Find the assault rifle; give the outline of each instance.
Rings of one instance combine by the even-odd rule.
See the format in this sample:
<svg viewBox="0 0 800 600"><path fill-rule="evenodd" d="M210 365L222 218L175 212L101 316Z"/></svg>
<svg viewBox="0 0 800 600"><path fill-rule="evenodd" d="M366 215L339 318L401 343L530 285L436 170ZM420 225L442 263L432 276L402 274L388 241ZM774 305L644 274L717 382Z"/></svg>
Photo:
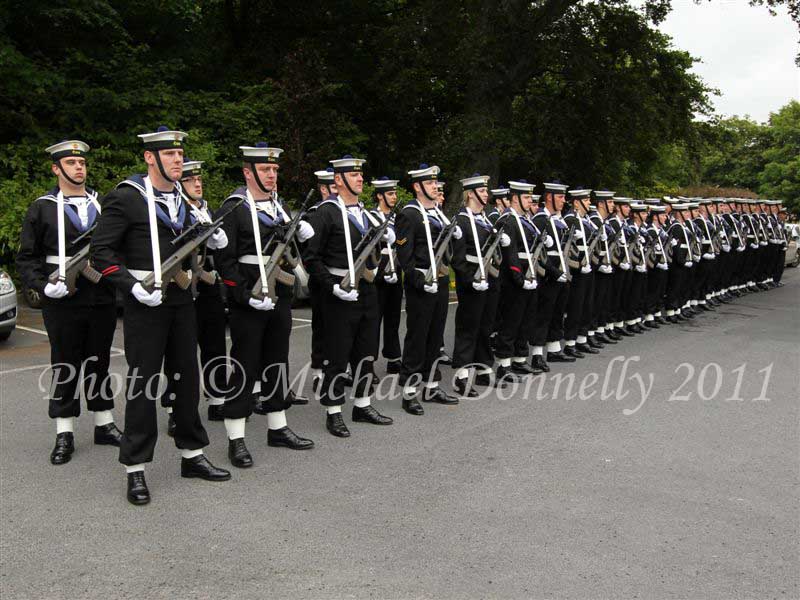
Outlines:
<svg viewBox="0 0 800 600"><path fill-rule="evenodd" d="M375 249L381 241L385 231L390 226L392 217L395 215L400 203L396 203L383 222L376 226L372 226L366 233L354 250L356 257L353 262L353 270L354 278L351 282L349 269L344 277L340 285L341 289L347 292L357 288L362 278L370 282L374 280L375 274L367 268L368 261L374 261L376 268L380 257L376 256Z"/></svg>
<svg viewBox="0 0 800 600"><path fill-rule="evenodd" d="M48 282L54 284L62 280L68 288L68 296L74 295L76 291L77 278L80 274L93 283L98 284L102 277L102 274L93 268L89 263L89 258L90 244L86 244L82 249L65 261L65 269L64 278L60 277L58 268L49 275ZM96 222L92 227L72 241L70 247L75 247L75 245L91 234L97 226Z"/></svg>

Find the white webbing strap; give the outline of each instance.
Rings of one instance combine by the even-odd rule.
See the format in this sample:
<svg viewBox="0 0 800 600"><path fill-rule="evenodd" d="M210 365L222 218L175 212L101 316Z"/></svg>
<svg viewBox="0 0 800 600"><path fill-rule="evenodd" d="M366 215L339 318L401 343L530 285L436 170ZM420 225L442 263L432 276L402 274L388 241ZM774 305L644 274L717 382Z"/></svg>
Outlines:
<svg viewBox="0 0 800 600"><path fill-rule="evenodd" d="M512 207L511 211L516 221L523 245L524 250L529 267L529 273L535 274L534 266L532 262L530 248L527 241L524 229L521 223L521 218Z"/></svg>
<svg viewBox="0 0 800 600"><path fill-rule="evenodd" d="M486 281L486 277L480 245L477 233L477 230L475 222L475 218L472 212L469 208L466 208L466 213L470 222L471 231L473 236L476 254L482 282Z"/></svg>
<svg viewBox="0 0 800 600"><path fill-rule="evenodd" d="M155 289L161 289L162 283L161 260L159 240L158 235L154 193L152 183L149 177L144 177L146 195L147 199L151 249L153 265L154 283Z"/></svg>
<svg viewBox="0 0 800 600"><path fill-rule="evenodd" d="M567 274L564 258L559 236L558 229L555 223L555 216L552 216L550 220L551 228L553 232L553 236L555 240L557 251L558 251L562 274Z"/></svg>
<svg viewBox="0 0 800 600"><path fill-rule="evenodd" d="M350 277L351 286L355 284L354 261L352 251L353 253L348 214L348 210L343 201L340 195L336 200L341 212L344 231L345 240L348 265L348 273Z"/></svg>
<svg viewBox="0 0 800 600"><path fill-rule="evenodd" d="M258 264L260 277L262 285L262 294L267 295L268 289L262 251L260 229L258 223L257 211L253 197L248 188L246 191L247 204L249 206L255 244L256 255L258 258Z"/></svg>
<svg viewBox="0 0 800 600"><path fill-rule="evenodd" d="M57 195L57 221L58 253L58 273L59 279L63 281L65 278L65 265L66 261L64 209L64 199L63 194L60 189Z"/></svg>

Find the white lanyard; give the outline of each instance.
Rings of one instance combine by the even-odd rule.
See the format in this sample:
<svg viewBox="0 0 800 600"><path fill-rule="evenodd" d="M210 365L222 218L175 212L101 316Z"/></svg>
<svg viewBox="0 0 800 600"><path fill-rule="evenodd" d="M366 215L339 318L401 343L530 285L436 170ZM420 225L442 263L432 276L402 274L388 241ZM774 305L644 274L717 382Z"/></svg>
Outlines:
<svg viewBox="0 0 800 600"><path fill-rule="evenodd" d="M521 223L521 218L512 207L511 211L517 223L519 231L522 241L527 260L529 267L529 271L531 274L535 273L531 257L530 249L527 241L524 229Z"/></svg>
<svg viewBox="0 0 800 600"><path fill-rule="evenodd" d="M469 219L475 247L478 264L481 276L481 281L486 281L486 277L480 245L478 238L474 215L468 207L466 212Z"/></svg>
<svg viewBox="0 0 800 600"><path fill-rule="evenodd" d="M588 265L588 248L586 244L586 240L585 229L582 220L581 216L576 214L577 219L581 230L583 243L582 247L584 254L584 265Z"/></svg>
<svg viewBox="0 0 800 600"><path fill-rule="evenodd" d="M246 193L247 202L250 210L251 222L253 230L259 273L262 285L262 294L266 295L268 292L268 287L263 259L260 230L258 223L257 211L253 197L248 189Z"/></svg>
<svg viewBox="0 0 800 600"><path fill-rule="evenodd" d="M396 272L393 256L392 248L392 244L386 241L386 246L388 250L388 260L391 272L393 273ZM383 222L387 220L385 215L378 209L378 213ZM372 216L367 213L371 220L372 220ZM373 221L374 226L378 224Z"/></svg>
<svg viewBox="0 0 800 600"><path fill-rule="evenodd" d="M436 269L435 258L429 220L428 217L427 211L420 203L419 209L423 217L423 222L429 254L430 263L432 271ZM434 273L434 278L436 278L436 273Z"/></svg>
<svg viewBox="0 0 800 600"><path fill-rule="evenodd" d="M147 199L151 249L153 265L154 283L155 289L161 289L162 282L161 261L160 249L155 208L155 201L152 182L149 177L145 177L144 180Z"/></svg>
<svg viewBox="0 0 800 600"><path fill-rule="evenodd" d="M352 242L350 232L350 228L347 208L339 195L336 200L340 208L344 231L348 264L348 269L351 285L355 285L355 280L354 263L352 253Z"/></svg>

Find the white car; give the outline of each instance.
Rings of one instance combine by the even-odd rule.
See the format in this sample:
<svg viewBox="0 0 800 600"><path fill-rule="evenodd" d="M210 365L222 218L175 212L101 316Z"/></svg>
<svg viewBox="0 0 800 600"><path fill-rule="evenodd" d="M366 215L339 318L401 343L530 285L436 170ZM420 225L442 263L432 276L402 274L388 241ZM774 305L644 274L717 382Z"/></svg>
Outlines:
<svg viewBox="0 0 800 600"><path fill-rule="evenodd" d="M0 341L7 340L16 326L17 316L17 307L16 288L10 276L4 271L0 270Z"/></svg>
<svg viewBox="0 0 800 600"><path fill-rule="evenodd" d="M785 256L785 266L797 267L800 263L800 248L797 247L800 245L800 224L791 224L787 223L784 226L787 236L788 243Z"/></svg>

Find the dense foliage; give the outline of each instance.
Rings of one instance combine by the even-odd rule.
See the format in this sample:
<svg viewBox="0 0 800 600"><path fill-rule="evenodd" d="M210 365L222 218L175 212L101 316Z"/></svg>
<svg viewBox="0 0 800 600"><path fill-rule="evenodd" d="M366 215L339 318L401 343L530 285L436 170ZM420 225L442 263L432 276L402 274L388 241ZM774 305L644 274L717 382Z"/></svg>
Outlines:
<svg viewBox="0 0 800 600"><path fill-rule="evenodd" d="M782 110L768 127L744 122L696 123L695 115L709 115L708 89L690 70L694 59L653 27L669 10L670 0L593 0L307 0L299 3L274 0L25 0L5 0L0 19L0 261L6 263L17 244L19 224L29 202L53 183L44 146L75 135L91 144L90 185L104 192L143 164L136 134L163 124L189 131L188 155L206 161L207 196L215 205L240 182L237 146L263 139L286 149L280 184L283 196L298 199L313 182L313 171L325 166L328 159L349 151L368 158L368 174L399 177L422 160L439 164L450 183L478 169L493 176L494 183L521 176L538 182L548 178L640 194L669 190L701 181L747 188L798 201L797 103ZM758 146L739 144L752 133Z"/></svg>

